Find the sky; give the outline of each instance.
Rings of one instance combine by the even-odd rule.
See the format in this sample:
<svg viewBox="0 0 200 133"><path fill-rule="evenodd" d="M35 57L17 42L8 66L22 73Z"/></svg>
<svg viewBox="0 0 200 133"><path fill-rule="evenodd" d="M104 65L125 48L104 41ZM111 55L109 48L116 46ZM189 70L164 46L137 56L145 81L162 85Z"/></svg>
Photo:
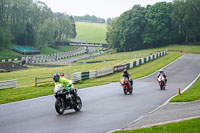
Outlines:
<svg viewBox="0 0 200 133"><path fill-rule="evenodd" d="M57 12L66 13L69 15L76 16L82 16L87 14L91 15L95 15L96 17L100 17L106 19L110 17L111 18L117 17L121 15L124 12L132 8L134 4L139 4L144 7L149 4L150 5L152 5L158 2L166 1L167 2L172 2L172 0L38 0L47 4L47 5L53 12Z"/></svg>

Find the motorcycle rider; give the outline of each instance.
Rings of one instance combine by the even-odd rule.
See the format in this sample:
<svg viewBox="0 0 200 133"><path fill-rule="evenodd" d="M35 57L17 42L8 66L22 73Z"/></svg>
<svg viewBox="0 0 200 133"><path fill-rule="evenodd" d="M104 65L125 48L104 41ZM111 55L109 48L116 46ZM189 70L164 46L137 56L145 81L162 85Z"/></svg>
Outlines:
<svg viewBox="0 0 200 133"><path fill-rule="evenodd" d="M128 79L131 84L131 87L133 85L133 81L132 80L130 72L129 74L126 68L125 70L124 68L122 76L123 77L129 78Z"/></svg>
<svg viewBox="0 0 200 133"><path fill-rule="evenodd" d="M167 80L165 72L164 73L163 69L160 69L158 72L158 74L157 78L159 78L161 74L165 79L165 86L167 84Z"/></svg>
<svg viewBox="0 0 200 133"><path fill-rule="evenodd" d="M75 99L77 95L76 94L74 91L74 87L72 83L72 81L60 76L59 74L54 74L53 77L53 79L55 83L55 85L60 84L64 85L62 86L68 86L64 88L69 91L69 93L73 95Z"/></svg>

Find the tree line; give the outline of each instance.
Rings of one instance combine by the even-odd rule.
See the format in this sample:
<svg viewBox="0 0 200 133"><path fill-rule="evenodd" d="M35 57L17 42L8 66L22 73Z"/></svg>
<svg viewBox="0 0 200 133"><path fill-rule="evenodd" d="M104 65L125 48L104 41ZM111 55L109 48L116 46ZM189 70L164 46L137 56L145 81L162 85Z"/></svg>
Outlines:
<svg viewBox="0 0 200 133"><path fill-rule="evenodd" d="M118 52L123 51L129 51L147 48L157 47L175 43L180 44L199 44L200 40L200 0L175 0L171 3L163 2L156 3L153 5L148 5L146 8L139 5L134 5L132 9L127 11L120 15L120 17L112 19L112 20L107 26L108 31L106 35L106 40L111 47L116 49Z"/></svg>
<svg viewBox="0 0 200 133"><path fill-rule="evenodd" d="M87 14L83 16L74 16L74 20L78 22L85 22L98 23L105 23L105 19L97 17L93 15L91 16Z"/></svg>
<svg viewBox="0 0 200 133"><path fill-rule="evenodd" d="M73 17L68 15L64 13L53 13L49 7L43 2L39 1L35 2L32 1L34 0L0 0L0 46L5 47L9 44L12 43L22 45L27 45L35 47L40 48L49 43L49 42L53 42L57 41L66 40L69 38L74 38L76 35L75 23Z"/></svg>

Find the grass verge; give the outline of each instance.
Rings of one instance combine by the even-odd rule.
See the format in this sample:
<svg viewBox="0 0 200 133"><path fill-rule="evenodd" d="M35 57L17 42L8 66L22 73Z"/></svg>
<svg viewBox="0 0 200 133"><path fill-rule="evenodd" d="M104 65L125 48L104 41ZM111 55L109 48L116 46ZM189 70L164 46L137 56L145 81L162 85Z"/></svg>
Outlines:
<svg viewBox="0 0 200 133"><path fill-rule="evenodd" d="M167 124L165 125L158 126L154 126L150 128L145 128L133 130L121 131L117 131L112 133L199 133L200 131L200 118L195 118L197 119L188 120L180 122Z"/></svg>
<svg viewBox="0 0 200 133"><path fill-rule="evenodd" d="M194 101L200 99L200 77L191 88L190 88L180 95L178 95L171 99L170 102L185 102Z"/></svg>
<svg viewBox="0 0 200 133"><path fill-rule="evenodd" d="M54 85L52 84L50 84L46 86L32 87L23 87L15 89L6 89L0 90L0 104L1 104L18 101L28 99L37 97L42 96L49 95L53 93L52 90ZM129 72L133 75L133 79L139 78L147 75L155 71L168 64L176 59L182 55L179 53L169 53L169 54L158 59L147 63L137 67L133 69L130 69ZM85 81L82 81L74 86L80 89L80 88L84 88L94 86L108 84L105 82L111 82L116 81L118 82L121 76L121 73L117 73L104 77L98 78ZM42 74L42 71L39 72ZM44 67L45 71L48 71L45 69Z"/></svg>

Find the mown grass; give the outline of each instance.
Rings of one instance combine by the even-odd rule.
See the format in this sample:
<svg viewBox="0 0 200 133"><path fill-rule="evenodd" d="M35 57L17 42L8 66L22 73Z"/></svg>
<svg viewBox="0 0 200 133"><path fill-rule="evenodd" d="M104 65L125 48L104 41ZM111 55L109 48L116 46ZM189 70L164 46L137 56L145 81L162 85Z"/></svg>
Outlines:
<svg viewBox="0 0 200 133"><path fill-rule="evenodd" d="M0 59L9 59L18 58L23 56L25 55L20 54L10 50L2 50L4 51L0 51Z"/></svg>
<svg viewBox="0 0 200 133"><path fill-rule="evenodd" d="M197 119L188 120L180 122L167 124L159 126L154 126L150 128L145 128L133 130L120 131L112 132L115 133L199 133L200 131L200 118L195 118Z"/></svg>
<svg viewBox="0 0 200 133"><path fill-rule="evenodd" d="M168 46L167 46L160 48L161 50L166 49L170 52L178 52L182 51L182 53L187 54L200 54L200 46L192 45L170 45Z"/></svg>
<svg viewBox="0 0 200 133"><path fill-rule="evenodd" d="M77 38L84 41L84 42L97 43L106 43L106 41L105 41L107 29L106 28L106 24L89 23L85 22L76 22L76 30L77 34L76 38Z"/></svg>
<svg viewBox="0 0 200 133"><path fill-rule="evenodd" d="M67 69L67 67L59 68L40 68L34 67L30 70L23 70L23 73L19 72L21 71L12 72L12 76L14 76L20 80L21 80L21 86L23 87L19 87L16 89L4 89L0 91L0 104L22 100L41 96L48 95L52 94L53 85L51 84L46 86L34 87L34 74L37 74L43 77L45 77L46 74L51 75L57 71L61 72L63 69L63 71ZM157 70L174 60L181 56L181 54L177 53L169 53L169 54L156 60L150 62L129 70L129 72L133 75L133 79L141 77L149 74ZM107 82L119 81L120 77L121 77L121 73L117 73L104 77L98 78L85 81L81 81L79 84L75 84L75 87L79 88L83 88L88 87L100 85L107 84ZM86 68L90 67L94 68L100 66L104 68L106 67L106 62L102 63L86 64L82 67L78 66L70 66L72 71L81 71L86 70ZM21 73L20 77L19 73ZM73 70L76 69L78 70Z"/></svg>
<svg viewBox="0 0 200 133"><path fill-rule="evenodd" d="M194 101L200 99L200 77L191 88L190 88L180 95L178 95L171 99L170 102L185 102Z"/></svg>

